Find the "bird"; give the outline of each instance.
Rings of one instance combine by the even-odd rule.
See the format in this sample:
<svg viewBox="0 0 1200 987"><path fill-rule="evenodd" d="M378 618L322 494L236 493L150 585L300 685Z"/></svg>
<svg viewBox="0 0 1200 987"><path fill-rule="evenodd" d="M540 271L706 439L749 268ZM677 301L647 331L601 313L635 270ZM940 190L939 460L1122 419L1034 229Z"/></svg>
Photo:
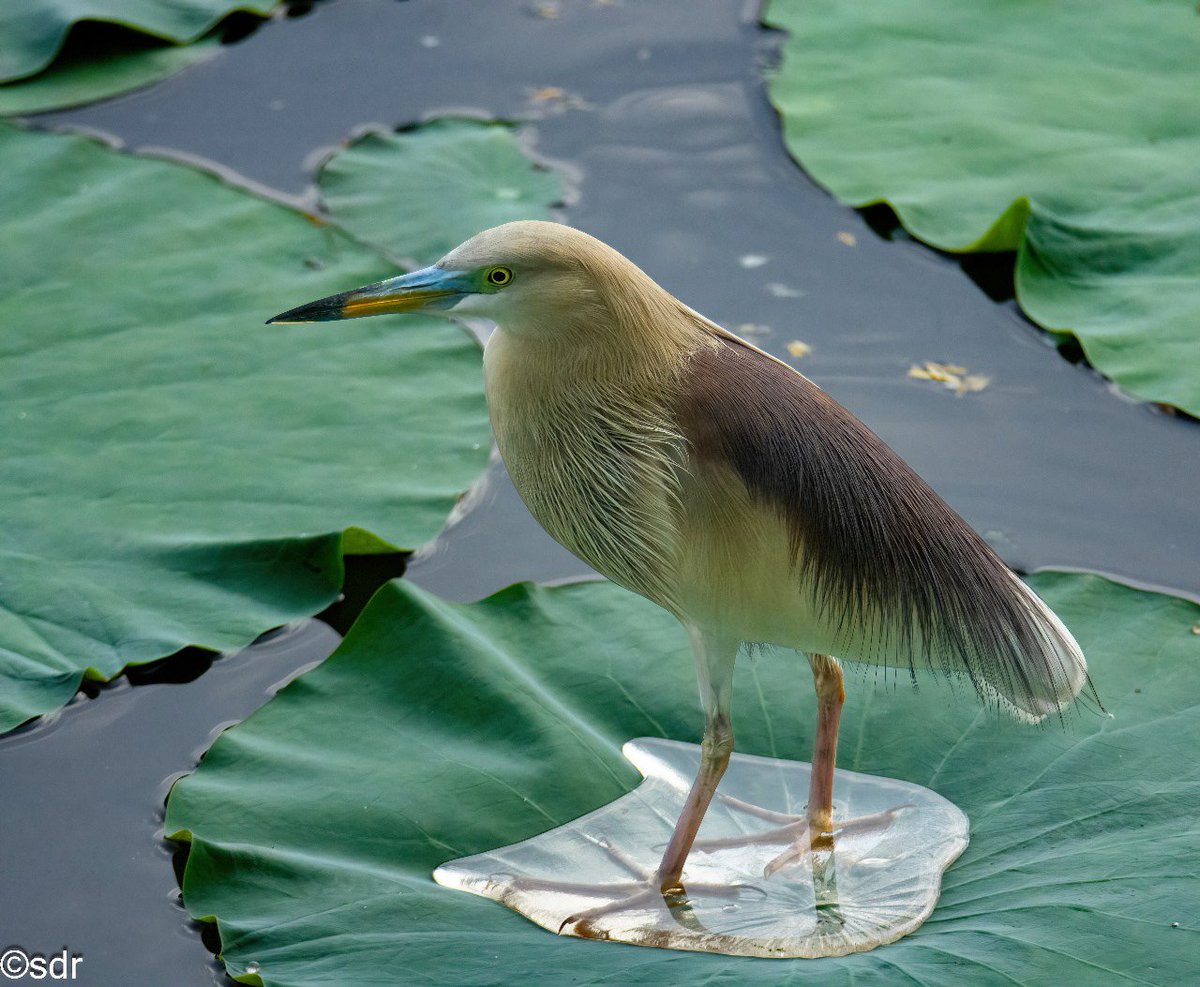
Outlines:
<svg viewBox="0 0 1200 987"><path fill-rule="evenodd" d="M731 702L735 659L742 645L779 645L807 655L814 679L817 715L809 796L803 820L812 847L830 844L845 821L834 820L832 799L845 661L963 676L983 700L1032 723L1063 714L1086 687L1095 696L1082 650L1064 624L951 507L867 426L800 372L686 306L615 249L582 231L555 222L509 222L474 235L429 267L299 306L268 320L274 323L321 322L400 312L487 319L495 324L483 354L485 386L494 438L514 486L534 517L552 537L601 574L672 613L685 627L693 652L704 722L698 771L656 870L649 876L650 891L668 898L685 892L684 867L734 748Z"/></svg>

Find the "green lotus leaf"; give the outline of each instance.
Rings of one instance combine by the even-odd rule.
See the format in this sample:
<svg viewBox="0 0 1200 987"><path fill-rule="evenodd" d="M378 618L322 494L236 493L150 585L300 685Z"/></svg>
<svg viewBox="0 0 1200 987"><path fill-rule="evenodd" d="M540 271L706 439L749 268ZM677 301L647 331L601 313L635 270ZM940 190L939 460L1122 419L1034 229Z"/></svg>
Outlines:
<svg viewBox="0 0 1200 987"><path fill-rule="evenodd" d="M321 178L322 199L330 210L372 243L383 245L398 255L422 265L431 263L479 230L528 217L564 196L561 178L544 168L530 168L529 160L507 130L449 118L420 127L422 140L412 141L407 134L369 133L325 164Z"/></svg>
<svg viewBox="0 0 1200 987"><path fill-rule="evenodd" d="M80 105L107 98L152 84L186 67L213 56L220 49L221 39L217 33L211 33L189 45L166 45L134 32L110 28L106 25L87 25L88 30L77 29L60 54L50 66L32 77L0 85L0 115L33 114Z"/></svg>
<svg viewBox="0 0 1200 987"><path fill-rule="evenodd" d="M182 890L191 915L218 921L226 967L238 979L281 987L384 984L799 984L1184 983L1195 970L1200 856L1200 640L1191 631L1200 611L1193 603L1077 574L1042 573L1031 580L1080 638L1110 716L1086 710L1040 728L1018 725L979 705L971 690L924 678L915 692L904 675L850 671L842 731L840 766L928 785L966 810L972 821L971 847L946 874L941 904L917 934L869 953L818 961L764 961L658 950L553 936L492 901L435 886L429 873L443 861L528 838L609 802L638 782L618 747L639 734L696 740L701 724L687 639L673 617L609 583L547 589L518 586L471 606L447 605L398 580L382 588L334 655L217 740L195 773L173 786L165 831L192 842ZM739 751L808 759L816 713L807 663L791 652L770 652L738 663L733 720Z"/></svg>
<svg viewBox="0 0 1200 987"><path fill-rule="evenodd" d="M26 78L45 69L62 48L72 26L80 22L98 22L120 25L162 40L182 44L197 40L234 11L246 11L265 16L278 5L278 0L11 0L0 8L0 82Z"/></svg>
<svg viewBox="0 0 1200 987"><path fill-rule="evenodd" d="M1093 366L1139 398L1171 404L1200 416L1200 277L1200 108L1200 17L1192 0L1140 3L1127 0L980 0L968 4L952 0L771 0L764 21L790 32L781 69L770 82L770 97L782 116L787 148L812 176L839 198L857 207L887 201L910 232L938 248L956 251L1017 250L1016 297L1031 319L1051 330L1075 333Z"/></svg>
<svg viewBox="0 0 1200 987"><path fill-rule="evenodd" d="M0 703L0 730L69 700L83 675L107 680L128 664L153 660L192 644L221 650L243 645L266 628L322 610L339 591L343 553L417 546L437 533L455 500L486 463L489 440L478 345L447 321L392 317L316 326L263 326L264 319L297 304L397 273L381 253L326 222L240 191L197 169L121 153L84 138L25 132L0 124L0 298L0 422ZM359 172L359 183L409 181L407 158L397 154L393 168ZM459 190L448 167L442 197L458 196L459 215L468 216L474 189ZM427 249L397 213L392 234L418 254ZM480 131L516 139L502 126L461 123L457 131L470 142ZM506 186L530 165L516 154L493 178ZM341 188L354 185L354 169L342 169ZM426 132L416 129L402 139L420 144ZM529 217L545 215L545 207L530 204Z"/></svg>

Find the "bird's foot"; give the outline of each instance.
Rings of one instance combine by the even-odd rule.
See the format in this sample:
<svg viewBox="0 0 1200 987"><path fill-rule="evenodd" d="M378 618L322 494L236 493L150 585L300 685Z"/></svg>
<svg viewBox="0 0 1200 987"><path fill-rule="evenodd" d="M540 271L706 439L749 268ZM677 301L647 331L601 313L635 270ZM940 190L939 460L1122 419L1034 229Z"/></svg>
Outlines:
<svg viewBox="0 0 1200 987"><path fill-rule="evenodd" d="M753 884L692 881L677 875L664 878L660 868L646 867L603 838L585 837L630 876L628 881L588 883L516 877L511 884L516 891L549 891L602 900L600 904L571 913L558 925L558 934L601 939L610 938L607 919L621 913L657 913L676 926L700 933L706 932L692 905L703 900L710 909L715 901L727 901L726 910L736 910L738 899L765 893ZM788 814L762 808L735 798L717 794L728 807L774 824L765 829L737 836L695 841L692 854L715 853L733 848L784 844L784 849L769 860L763 868L764 880L784 869L807 860L810 867L818 911L826 907L837 908L838 900L834 851L839 840L863 834L885 832L901 812L914 807L908 803L883 811L815 827L807 815Z"/></svg>
<svg viewBox="0 0 1200 987"><path fill-rule="evenodd" d="M746 889L736 884L719 884L708 882L684 883L681 877L665 879L658 869L645 868L617 848L603 842L602 847L620 866L628 871L634 879L624 886L604 885L596 889L598 894L612 898L615 890L626 895L568 916L559 927L558 933L587 938L607 939L609 934L597 925L598 920L615 913L648 909L665 912L680 926L703 932L691 909L691 897L700 895L707 899L737 899Z"/></svg>
<svg viewBox="0 0 1200 987"><path fill-rule="evenodd" d="M890 827L898 814L914 807L908 803L873 814L842 820L814 821L807 816L780 812L763 808L719 792L716 798L731 808L776 824L764 830L735 836L695 841L693 851L712 852L733 847L778 843L788 843L787 848L767 862L763 871L764 878L769 878L782 869L799 862L809 855L833 852L839 839L859 834L883 831Z"/></svg>
<svg viewBox="0 0 1200 987"><path fill-rule="evenodd" d="M735 900L745 893L755 893L753 889L737 884L664 880L657 868L644 867L623 851L602 838L586 837L590 842L599 848L631 878L627 881L595 883L552 880L518 876L510 879L509 888L521 892L546 891L603 900L600 905L575 912L563 919L557 930L559 934L585 938L608 939L611 935L597 924L602 918L623 912L655 912L667 915L680 926L702 932L690 908L692 897Z"/></svg>

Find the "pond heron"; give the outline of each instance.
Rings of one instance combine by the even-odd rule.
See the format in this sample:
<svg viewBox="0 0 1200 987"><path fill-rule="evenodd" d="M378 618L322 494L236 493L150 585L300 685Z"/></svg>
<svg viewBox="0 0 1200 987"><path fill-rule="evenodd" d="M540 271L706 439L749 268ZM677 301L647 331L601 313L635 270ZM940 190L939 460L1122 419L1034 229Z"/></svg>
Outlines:
<svg viewBox="0 0 1200 987"><path fill-rule="evenodd" d="M483 317L497 324L483 353L487 396L495 439L516 488L533 515L557 541L608 578L667 609L683 623L692 643L705 722L699 771L647 893L680 894L685 862L733 750L731 689L736 654L743 643L767 643L808 653L815 682L818 712L808 805L797 831L814 846L832 841L847 821L833 821L832 795L839 717L845 694L839 659L966 676L980 696L1030 722L1061 713L1088 682L1085 657L1065 626L972 529L872 431L800 373L685 306L620 253L585 233L556 223L529 221L505 224L473 236L430 267L292 309L271 322L314 322L400 312Z"/></svg>

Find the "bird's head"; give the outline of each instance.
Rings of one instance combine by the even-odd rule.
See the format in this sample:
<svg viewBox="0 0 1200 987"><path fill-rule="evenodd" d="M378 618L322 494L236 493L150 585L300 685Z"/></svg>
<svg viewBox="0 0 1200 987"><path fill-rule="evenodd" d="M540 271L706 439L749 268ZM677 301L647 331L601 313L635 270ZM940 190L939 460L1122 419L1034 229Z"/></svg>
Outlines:
<svg viewBox="0 0 1200 987"><path fill-rule="evenodd" d="M483 317L496 323L511 334L557 341L573 347L602 341L622 349L669 348L695 333L695 315L619 252L585 233L557 223L519 220L486 230L459 245L430 267L305 304L274 317L269 323L298 323L340 320L389 313L421 313L450 317Z"/></svg>
<svg viewBox="0 0 1200 987"><path fill-rule="evenodd" d="M519 221L488 229L470 238L429 267L302 305L272 318L269 323L299 323L340 320L390 313L423 313L450 317L467 316L484 317L513 330L565 332L576 322L593 326L605 319L597 309L608 309L613 295L635 283L641 291L654 290L665 295L646 275L614 249L578 230L551 222Z"/></svg>

